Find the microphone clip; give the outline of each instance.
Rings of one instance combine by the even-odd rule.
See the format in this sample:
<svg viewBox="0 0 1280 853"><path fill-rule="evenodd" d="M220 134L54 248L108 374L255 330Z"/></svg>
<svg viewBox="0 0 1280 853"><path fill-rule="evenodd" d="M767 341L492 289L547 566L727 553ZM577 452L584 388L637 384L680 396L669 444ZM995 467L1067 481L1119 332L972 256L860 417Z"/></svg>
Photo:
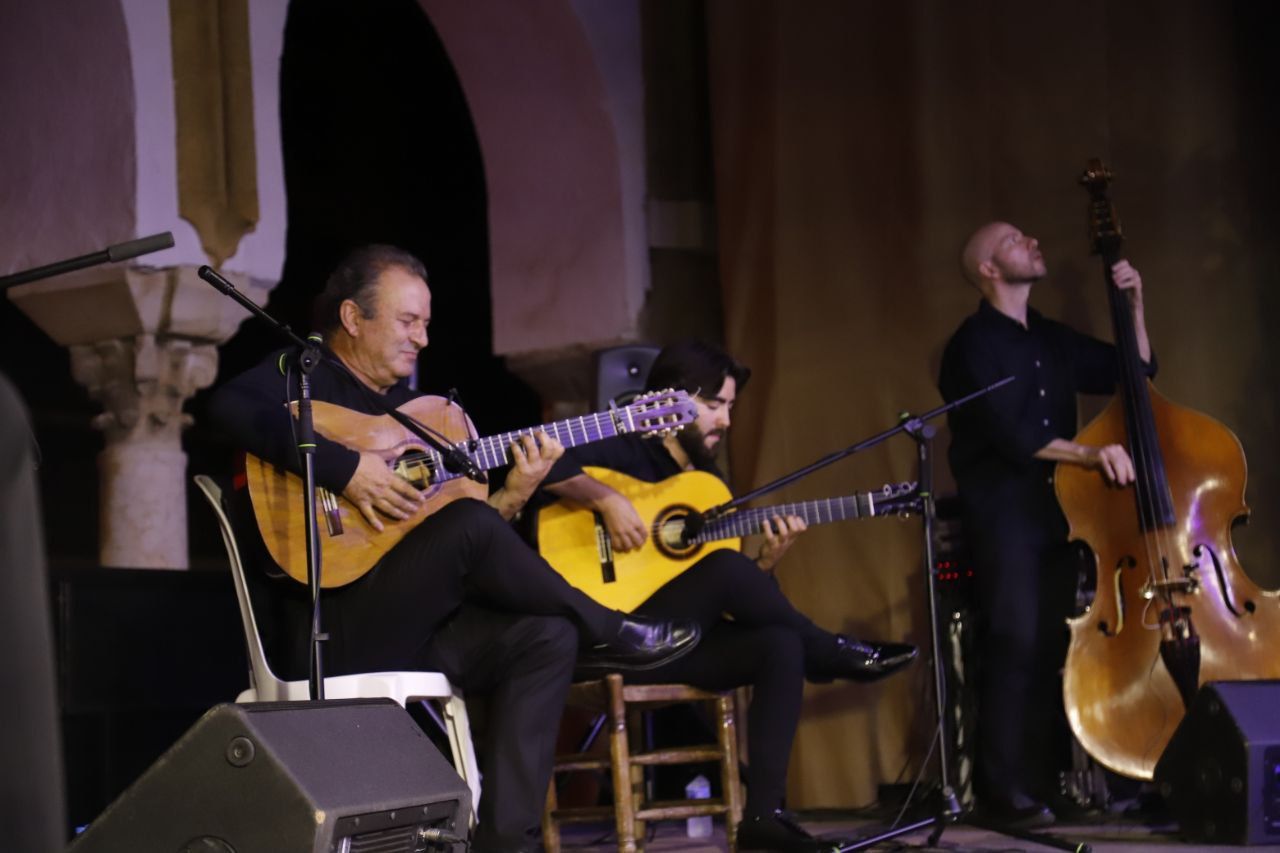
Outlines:
<svg viewBox="0 0 1280 853"><path fill-rule="evenodd" d="M683 518L683 529L681 533L681 543L685 546L692 544L694 539L702 532L705 527L707 520L703 513L696 511L692 511Z"/></svg>
<svg viewBox="0 0 1280 853"><path fill-rule="evenodd" d="M475 463L471 457L456 446L450 445L446 452L442 454L445 470L454 475L461 475L481 484L488 484L488 477Z"/></svg>

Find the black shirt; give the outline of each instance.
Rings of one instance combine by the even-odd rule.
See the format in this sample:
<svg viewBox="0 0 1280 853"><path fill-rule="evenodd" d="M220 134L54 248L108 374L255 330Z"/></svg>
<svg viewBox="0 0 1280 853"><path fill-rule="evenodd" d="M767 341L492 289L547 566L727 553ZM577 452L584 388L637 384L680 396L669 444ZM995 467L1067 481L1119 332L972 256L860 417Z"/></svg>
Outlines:
<svg viewBox="0 0 1280 853"><path fill-rule="evenodd" d="M976 312L967 318L947 344L942 359L939 388L945 400L954 400L1010 375L1015 381L952 411L949 416L952 439L949 456L953 474L962 492L991 492L1012 481L1049 484L1053 463L1037 459L1033 455L1055 438L1071 438L1078 430L1076 393L1113 393L1117 379L1116 349L1112 346L1029 309L1026 328L982 299Z"/></svg>
<svg viewBox="0 0 1280 853"><path fill-rule="evenodd" d="M599 441L567 449L565 453L555 464L544 480L544 485L553 485L583 473L582 468L587 465L609 469L646 482L659 482L683 471L658 436L646 437L631 432ZM708 472L722 477L718 470L709 467Z"/></svg>
<svg viewBox="0 0 1280 853"><path fill-rule="evenodd" d="M209 412L216 425L227 433L239 447L273 464L301 474L292 418L286 402L298 398L296 367L289 367L292 349L275 354L222 386L211 399ZM309 377L312 400L336 404L369 415L383 415L372 399L377 393L331 363L332 353L328 352ZM359 462L359 452L318 434L315 467L317 484L338 495L344 491ZM420 395L401 380L382 396L385 403L398 407Z"/></svg>

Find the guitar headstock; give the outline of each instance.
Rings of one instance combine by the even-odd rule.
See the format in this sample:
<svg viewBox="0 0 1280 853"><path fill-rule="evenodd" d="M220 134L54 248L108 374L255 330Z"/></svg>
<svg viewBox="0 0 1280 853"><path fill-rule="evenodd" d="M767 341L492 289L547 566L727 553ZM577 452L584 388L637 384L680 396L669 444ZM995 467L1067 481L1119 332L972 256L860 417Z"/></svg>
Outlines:
<svg viewBox="0 0 1280 853"><path fill-rule="evenodd" d="M871 492L870 495L874 501L874 513L877 517L893 515L903 518L922 512L922 501L917 482L912 481L895 484L884 484L879 490Z"/></svg>
<svg viewBox="0 0 1280 853"><path fill-rule="evenodd" d="M695 420L697 413L696 404L685 390L663 389L638 396L625 407L613 410L613 416L619 432L633 432L664 436L672 434Z"/></svg>
<svg viewBox="0 0 1280 853"><path fill-rule="evenodd" d="M1123 240L1120 223L1113 204L1108 196L1107 191L1113 175L1100 159L1095 158L1088 161L1085 171L1079 179L1079 183L1086 188L1090 196L1089 219L1089 234L1093 253L1108 255L1118 251Z"/></svg>

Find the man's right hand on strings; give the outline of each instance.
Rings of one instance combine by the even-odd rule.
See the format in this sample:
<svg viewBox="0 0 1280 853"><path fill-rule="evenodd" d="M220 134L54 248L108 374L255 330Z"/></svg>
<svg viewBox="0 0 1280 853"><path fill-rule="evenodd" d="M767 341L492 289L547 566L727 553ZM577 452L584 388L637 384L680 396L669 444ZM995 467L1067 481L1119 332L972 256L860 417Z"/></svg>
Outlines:
<svg viewBox="0 0 1280 853"><path fill-rule="evenodd" d="M632 503L620 493L615 492L599 500L598 507L614 548L623 552L639 549L648 538L648 530L645 523Z"/></svg>
<svg viewBox="0 0 1280 853"><path fill-rule="evenodd" d="M1090 454L1091 466L1100 472L1111 486L1124 486L1134 482L1136 474L1134 465L1125 448L1119 443L1089 448Z"/></svg>
<svg viewBox="0 0 1280 853"><path fill-rule="evenodd" d="M357 508L372 527L380 533L384 528L379 514L397 520L405 520L417 512L423 501L421 493L407 481L395 474L381 457L373 452L361 452L358 466L342 495Z"/></svg>

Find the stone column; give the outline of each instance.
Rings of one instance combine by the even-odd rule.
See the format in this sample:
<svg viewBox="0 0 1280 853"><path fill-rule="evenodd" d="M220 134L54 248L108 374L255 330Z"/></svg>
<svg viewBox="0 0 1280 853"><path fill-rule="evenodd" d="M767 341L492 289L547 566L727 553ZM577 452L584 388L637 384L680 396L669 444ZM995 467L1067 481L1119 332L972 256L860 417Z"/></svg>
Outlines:
<svg viewBox="0 0 1280 853"><path fill-rule="evenodd" d="M181 430L191 422L191 416L182 411L183 403L196 391L211 384L217 373L217 353L213 345L172 338L159 342L154 334L141 334L131 338L117 338L70 347L73 374L106 409L92 423L105 434L105 446L99 455L101 560L104 566L173 568L187 566L186 487L186 456L181 447Z"/></svg>
<svg viewBox="0 0 1280 853"><path fill-rule="evenodd" d="M217 346L231 336L248 313L197 277L193 266L162 269L132 268L96 271L23 286L11 291L11 299L57 342L70 348L73 374L105 408L92 424L104 432L105 446L99 455L101 563L106 566L148 568L188 568L186 503L187 485L186 456L181 447L181 430L192 421L182 406L196 391L211 384L217 375ZM261 304L270 288L255 285L248 276L223 273L251 298Z"/></svg>

